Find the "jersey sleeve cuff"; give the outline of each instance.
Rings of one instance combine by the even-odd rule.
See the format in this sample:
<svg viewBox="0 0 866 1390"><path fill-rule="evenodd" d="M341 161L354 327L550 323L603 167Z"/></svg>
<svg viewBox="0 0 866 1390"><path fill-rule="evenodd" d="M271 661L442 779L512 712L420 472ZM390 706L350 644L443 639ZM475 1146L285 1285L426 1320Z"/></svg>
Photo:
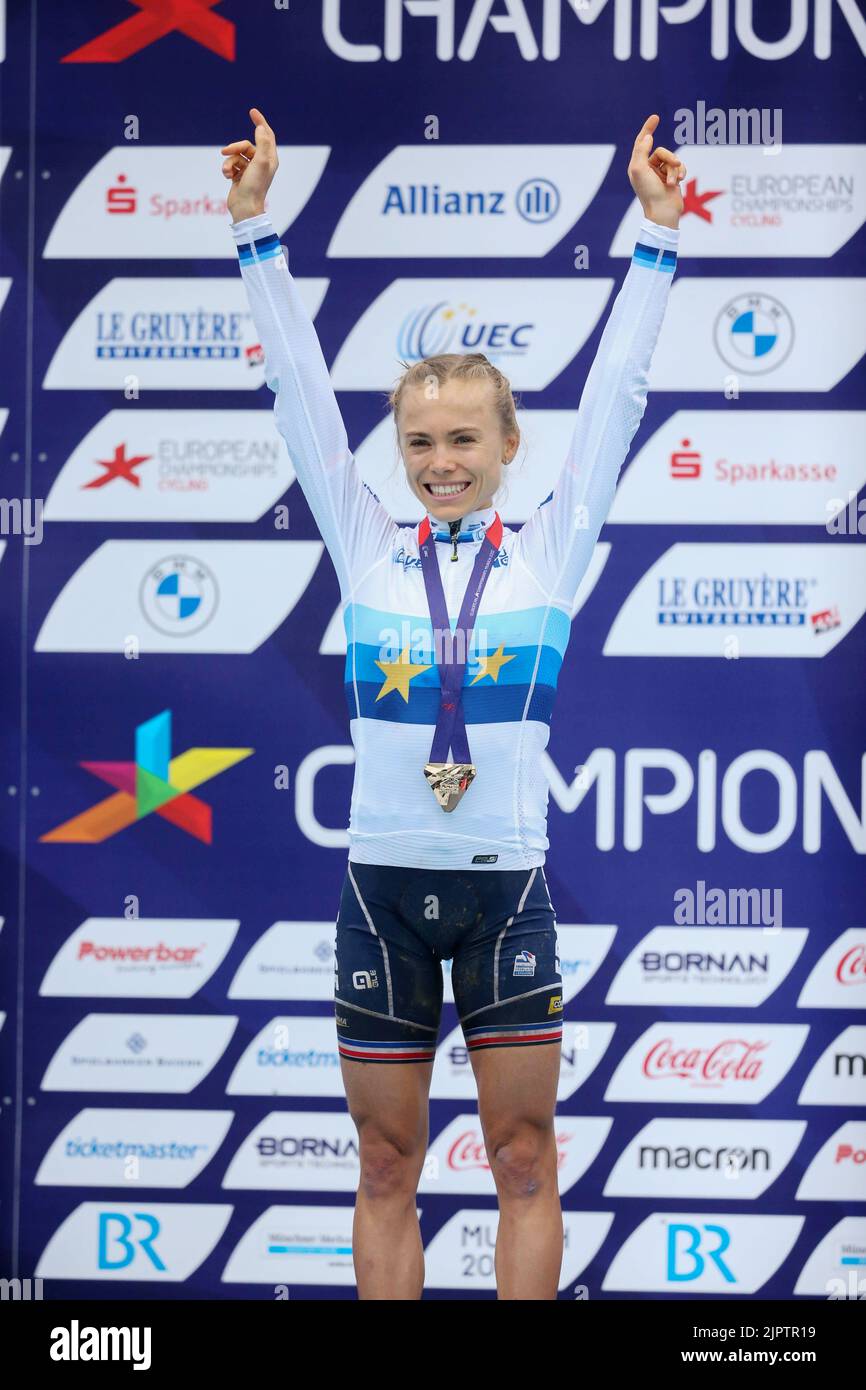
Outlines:
<svg viewBox="0 0 866 1390"><path fill-rule="evenodd" d="M259 261L271 260L282 254L286 254L281 244L268 214L265 213L231 224L231 230L237 246L239 262L243 266Z"/></svg>
<svg viewBox="0 0 866 1390"><path fill-rule="evenodd" d="M253 217L230 223L231 230L234 237L237 242L250 240L261 234L264 229L271 232L274 230L269 214L263 213Z"/></svg>
<svg viewBox="0 0 866 1390"><path fill-rule="evenodd" d="M680 237L680 230L658 224L644 216L641 221L639 228L639 240L651 239L666 248L677 249Z"/></svg>
<svg viewBox="0 0 866 1390"><path fill-rule="evenodd" d="M679 229L669 228L656 223L644 216L640 224L632 261L645 267L671 273L675 270L677 263L677 251L680 235Z"/></svg>

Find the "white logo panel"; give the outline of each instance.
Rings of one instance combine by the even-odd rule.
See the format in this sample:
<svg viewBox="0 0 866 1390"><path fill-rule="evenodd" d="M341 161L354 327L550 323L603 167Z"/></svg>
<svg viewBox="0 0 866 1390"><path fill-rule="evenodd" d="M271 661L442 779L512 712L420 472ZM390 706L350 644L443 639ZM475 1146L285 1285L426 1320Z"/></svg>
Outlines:
<svg viewBox="0 0 866 1390"><path fill-rule="evenodd" d="M59 1045L46 1070L40 1089L47 1091L138 1092L189 1093L209 1074L226 1050L237 1025L237 1017L181 1015L91 1013L78 1023Z"/></svg>
<svg viewBox="0 0 866 1390"><path fill-rule="evenodd" d="M386 390L400 374L400 361L413 362L435 353L481 351L521 390L542 390L563 371L590 336L609 298L613 280L491 278L487 279L397 279L383 291L357 322L338 353L330 375L337 390Z"/></svg>
<svg viewBox="0 0 866 1390"><path fill-rule="evenodd" d="M652 1024L629 1049L619 1063L605 1093L605 1100L618 1102L755 1105L766 1098L789 1072L806 1041L809 1029L806 1025L768 1025L756 1021L715 1023L667 1022Z"/></svg>
<svg viewBox="0 0 866 1390"><path fill-rule="evenodd" d="M820 544L678 543L669 548L642 577L618 612L604 645L605 656L758 657L821 658L836 647L858 622L866 609L866 549L849 545Z"/></svg>
<svg viewBox="0 0 866 1390"><path fill-rule="evenodd" d="M114 146L88 173L64 205L46 242L45 258L104 259L211 259L236 257L237 250L229 228L230 219L225 200L228 186L211 146L135 146ZM330 151L327 147L290 146L280 152L281 175L269 191L267 211L279 236L283 234L305 207L320 178Z"/></svg>
<svg viewBox="0 0 866 1390"><path fill-rule="evenodd" d="M798 1008L864 1009L866 1005L866 929L852 928L845 932L829 945L815 965L803 986L798 1001Z"/></svg>
<svg viewBox="0 0 866 1390"><path fill-rule="evenodd" d="M760 927L675 926L653 928L632 950L616 974L605 999L608 1005L680 1005L686 1007L757 1007L773 994L794 966L809 936L805 929L788 929L770 934Z"/></svg>
<svg viewBox="0 0 866 1390"><path fill-rule="evenodd" d="M267 541L183 541L113 540L104 542L73 575L56 598L34 643L36 651L89 651L122 652L133 638L140 651L182 654L193 652L251 653L263 644L287 618L309 585L324 548L321 541Z"/></svg>
<svg viewBox="0 0 866 1390"><path fill-rule="evenodd" d="M229 987L228 997L235 999L316 1000L332 1000L334 991L335 929L334 922L305 922L286 921L274 923L253 945L241 963Z"/></svg>
<svg viewBox="0 0 866 1390"><path fill-rule="evenodd" d="M83 1202L64 1221L49 1240L39 1260L35 1276L50 1279L146 1281L164 1283L186 1281L209 1256L227 1227L233 1207L214 1204L119 1203Z"/></svg>
<svg viewBox="0 0 866 1390"><path fill-rule="evenodd" d="M695 1212L650 1214L626 1240L614 1258L601 1286L604 1290L678 1293L688 1298L696 1294L752 1294L762 1287L787 1258L802 1228L804 1217Z"/></svg>
<svg viewBox="0 0 866 1390"><path fill-rule="evenodd" d="M45 501L44 518L50 521L197 521L248 522L258 520L294 483L295 473L283 442L275 429L272 410L153 410L111 410L77 445L55 480Z"/></svg>
<svg viewBox="0 0 866 1390"><path fill-rule="evenodd" d="M797 1199L840 1202L866 1202L866 1122L853 1120L842 1124L817 1152L803 1176L796 1194Z"/></svg>
<svg viewBox="0 0 866 1390"><path fill-rule="evenodd" d="M54 353L42 385L46 389L125 390L132 376L137 388L219 390L258 390L265 380L264 360L242 279L221 277L179 278L113 278L78 315ZM300 279L295 282L311 320L316 316L327 288L326 279Z"/></svg>
<svg viewBox="0 0 866 1390"><path fill-rule="evenodd" d="M841 1108L866 1105L866 1026L852 1025L839 1034L828 1046L815 1063L804 1084L798 1099L800 1105L836 1106Z"/></svg>
<svg viewBox="0 0 866 1390"><path fill-rule="evenodd" d="M243 1235L228 1261L222 1276L223 1283L246 1283L302 1285L351 1286L355 1284L352 1250L353 1210L351 1206L290 1206L270 1206Z"/></svg>
<svg viewBox="0 0 866 1390"><path fill-rule="evenodd" d="M188 998L198 991L221 965L237 934L240 922L203 919L135 919L89 918L65 940L47 970L39 991L42 996Z"/></svg>
<svg viewBox="0 0 866 1390"><path fill-rule="evenodd" d="M866 411L751 410L738 412L730 410L678 411L643 444L619 483L608 519L612 523L699 525L825 525L866 482Z"/></svg>
<svg viewBox="0 0 866 1390"><path fill-rule="evenodd" d="M709 1199L754 1200L762 1195L788 1166L807 1128L803 1121L743 1120L715 1120L691 1115L687 1118L655 1119L646 1124L627 1145L612 1168L604 1188L604 1197L669 1197L679 1199Z"/></svg>
<svg viewBox="0 0 866 1390"><path fill-rule="evenodd" d="M44 1156L34 1180L35 1185L88 1187L129 1187L132 1181L142 1188L186 1188L205 1168L222 1144L232 1123L232 1111L84 1108L64 1127Z"/></svg>
<svg viewBox="0 0 866 1390"><path fill-rule="evenodd" d="M771 149L771 159L762 145L679 146L678 154L689 170L683 189L684 211L678 256L687 257L830 257L851 239L866 219L866 145L800 145L783 143ZM621 223L611 246L610 256L631 256L643 214L636 199Z"/></svg>
<svg viewBox="0 0 866 1390"><path fill-rule="evenodd" d="M489 1209L462 1209L438 1231L425 1250L425 1288L472 1290L495 1290L494 1253L500 1213ZM613 1214L606 1212L563 1212L563 1257L558 1286L560 1292L573 1283L596 1256L613 1223Z"/></svg>
<svg viewBox="0 0 866 1390"><path fill-rule="evenodd" d="M436 145L399 146L389 153L361 184L344 211L327 251L330 257L423 257L428 259L454 257L543 257L584 213L598 191L613 158L615 146L521 145Z"/></svg>
<svg viewBox="0 0 866 1390"><path fill-rule="evenodd" d="M766 278L745 280L693 277L679 279L673 287L649 375L649 391L702 391L724 393L734 375L739 392L830 391L853 369L866 350L866 278Z"/></svg>

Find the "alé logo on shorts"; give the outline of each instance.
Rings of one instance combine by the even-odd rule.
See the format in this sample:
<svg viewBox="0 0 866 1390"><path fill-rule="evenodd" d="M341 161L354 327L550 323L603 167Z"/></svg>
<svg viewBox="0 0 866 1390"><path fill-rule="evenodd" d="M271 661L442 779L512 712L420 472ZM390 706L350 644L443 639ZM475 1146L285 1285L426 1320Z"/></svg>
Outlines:
<svg viewBox="0 0 866 1390"><path fill-rule="evenodd" d="M513 972L513 976L534 976L536 967L536 958L534 954L528 950L521 950L515 957Z"/></svg>
<svg viewBox="0 0 866 1390"><path fill-rule="evenodd" d="M353 987L357 990L365 990L378 988L378 980L376 971L360 970L353 972L352 979Z"/></svg>

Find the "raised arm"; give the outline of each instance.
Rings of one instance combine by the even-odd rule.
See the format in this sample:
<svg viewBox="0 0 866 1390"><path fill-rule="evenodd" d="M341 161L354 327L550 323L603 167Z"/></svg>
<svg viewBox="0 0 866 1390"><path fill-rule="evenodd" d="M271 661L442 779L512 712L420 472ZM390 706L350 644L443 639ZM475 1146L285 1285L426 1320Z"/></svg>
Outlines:
<svg viewBox="0 0 866 1390"><path fill-rule="evenodd" d="M259 110L249 112L255 124L255 143L242 140L224 148L223 174L233 182L227 200L243 278L264 355L267 385L276 393L275 416L301 486L336 569L343 598L347 598L357 581L387 552L397 525L362 481L353 458L316 332L287 264L286 257L263 204L278 165L275 136Z"/></svg>
<svg viewBox="0 0 866 1390"><path fill-rule="evenodd" d="M682 200L678 184L687 171L675 155L660 147L652 154L652 135L660 118L650 116L636 139L628 175L645 211L629 270L611 311L581 397L575 429L564 466L551 495L542 503L520 532L517 551L554 603L570 607L611 505L619 473L645 409L649 367L663 319L676 261Z"/></svg>

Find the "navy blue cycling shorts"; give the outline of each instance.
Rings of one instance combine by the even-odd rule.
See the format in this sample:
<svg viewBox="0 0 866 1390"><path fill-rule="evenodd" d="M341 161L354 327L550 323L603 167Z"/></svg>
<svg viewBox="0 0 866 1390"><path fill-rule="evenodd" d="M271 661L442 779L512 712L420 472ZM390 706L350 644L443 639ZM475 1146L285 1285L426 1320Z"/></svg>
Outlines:
<svg viewBox="0 0 866 1390"><path fill-rule="evenodd" d="M442 960L452 958L452 990L468 1050L507 1046L562 1045L562 992L554 914L542 868L497 871L431 870L348 862L336 927L335 1011L340 1057L365 1062L430 1062L434 1058L440 1023L443 994Z"/></svg>

